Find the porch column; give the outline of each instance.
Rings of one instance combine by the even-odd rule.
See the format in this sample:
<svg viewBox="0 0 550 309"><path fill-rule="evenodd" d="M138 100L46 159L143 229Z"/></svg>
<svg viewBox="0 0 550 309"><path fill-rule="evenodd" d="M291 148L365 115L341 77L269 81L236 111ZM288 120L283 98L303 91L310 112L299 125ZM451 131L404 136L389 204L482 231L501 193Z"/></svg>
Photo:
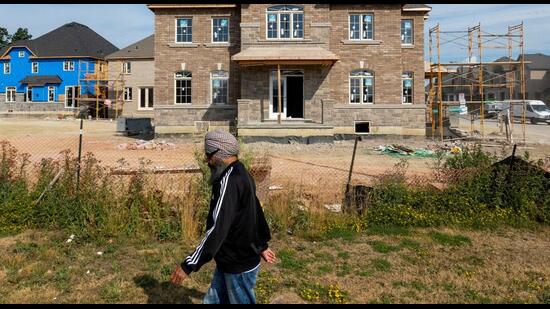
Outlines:
<svg viewBox="0 0 550 309"><path fill-rule="evenodd" d="M277 74L278 92L278 122L280 125L281 121L281 85L280 68L280 64L278 64L277 67Z"/></svg>

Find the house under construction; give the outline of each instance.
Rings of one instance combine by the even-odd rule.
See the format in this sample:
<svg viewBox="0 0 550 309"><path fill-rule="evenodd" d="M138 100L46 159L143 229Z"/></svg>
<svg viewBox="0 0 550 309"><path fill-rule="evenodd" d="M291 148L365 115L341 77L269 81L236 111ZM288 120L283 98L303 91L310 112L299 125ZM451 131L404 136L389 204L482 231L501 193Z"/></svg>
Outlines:
<svg viewBox="0 0 550 309"><path fill-rule="evenodd" d="M485 119L487 112L487 103L496 100L515 100L515 104L523 105L521 119L521 136L525 142L525 66L527 62L524 56L524 26L522 22L520 25L508 26L506 33L490 33L483 30L481 24L471 27L463 31L442 31L439 24L429 30L429 67L426 71L426 77L429 81L427 102L429 111L429 121L431 125L431 136L443 140L445 136L445 128L452 127L451 118L466 120L470 123L470 134L479 133L481 138L485 138ZM442 62L442 48L447 45L452 45L455 50L464 50L464 62ZM489 50L502 50L505 55L496 61L484 61ZM514 122L510 121L510 130L518 135L514 128ZM498 92L501 96L495 97L494 89L507 90ZM512 113L510 120L514 117Z"/></svg>

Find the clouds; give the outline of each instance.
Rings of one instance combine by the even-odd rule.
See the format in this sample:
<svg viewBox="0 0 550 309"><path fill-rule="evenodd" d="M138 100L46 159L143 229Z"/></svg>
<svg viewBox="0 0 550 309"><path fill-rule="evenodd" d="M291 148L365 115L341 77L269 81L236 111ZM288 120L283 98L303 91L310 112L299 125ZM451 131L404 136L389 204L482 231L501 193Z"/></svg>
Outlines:
<svg viewBox="0 0 550 309"><path fill-rule="evenodd" d="M426 44L426 59L428 59L428 29L439 23L441 31L467 30L467 28L481 23L482 31L498 34L506 34L508 25L517 25L524 21L525 37L525 53L543 53L550 54L550 38L546 34L550 33L550 5L514 4L493 4L489 5L473 4L438 4L432 5L432 11L426 24L425 30ZM467 56L467 50L452 44L441 45L443 61L447 61L463 59ZM507 50L493 50L487 49L485 54L488 58L483 61L493 60L501 56L507 56Z"/></svg>
<svg viewBox="0 0 550 309"><path fill-rule="evenodd" d="M106 4L26 4L22 5L2 4L0 8L2 15L0 22L0 27L6 27L11 34L19 27L27 27L34 38L42 35L64 24L74 21L86 25L118 47L122 48L150 35L154 32L154 14L143 4L112 5Z"/></svg>

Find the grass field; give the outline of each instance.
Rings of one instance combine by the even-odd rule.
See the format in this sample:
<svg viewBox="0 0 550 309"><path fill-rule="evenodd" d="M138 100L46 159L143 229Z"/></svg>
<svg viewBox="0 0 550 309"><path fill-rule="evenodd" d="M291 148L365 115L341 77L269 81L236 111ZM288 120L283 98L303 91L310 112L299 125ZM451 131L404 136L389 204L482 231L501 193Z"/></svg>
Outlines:
<svg viewBox="0 0 550 309"><path fill-rule="evenodd" d="M370 230L362 235L337 234L330 239L306 240L289 236L279 237L270 244L278 253L278 262L274 265L262 264L256 291L259 303L550 303L550 268L547 263L550 252L550 227L533 230L501 229L494 231L477 231L446 229L417 229L387 228ZM0 303L200 303L209 285L214 265L210 263L194 274L178 288L168 282L173 266L193 250L193 245L173 242L159 243L144 243L107 241L102 244L81 243L77 234L72 243L65 242L69 236L58 232L27 231L21 235L0 237Z"/></svg>

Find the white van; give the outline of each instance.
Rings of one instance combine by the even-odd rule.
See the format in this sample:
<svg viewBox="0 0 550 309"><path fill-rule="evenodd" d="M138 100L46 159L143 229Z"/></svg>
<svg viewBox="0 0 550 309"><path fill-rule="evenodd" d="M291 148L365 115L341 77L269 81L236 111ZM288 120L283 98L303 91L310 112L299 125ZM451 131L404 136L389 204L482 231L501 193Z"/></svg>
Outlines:
<svg viewBox="0 0 550 309"><path fill-rule="evenodd" d="M531 123L535 124L540 122L550 124L550 110L543 101L537 100L525 100L525 115L526 121L530 121ZM493 102L492 111L501 111L505 112L509 107L511 102L513 108L511 111L515 120L521 120L522 115L523 111L523 100L511 100L505 101Z"/></svg>

